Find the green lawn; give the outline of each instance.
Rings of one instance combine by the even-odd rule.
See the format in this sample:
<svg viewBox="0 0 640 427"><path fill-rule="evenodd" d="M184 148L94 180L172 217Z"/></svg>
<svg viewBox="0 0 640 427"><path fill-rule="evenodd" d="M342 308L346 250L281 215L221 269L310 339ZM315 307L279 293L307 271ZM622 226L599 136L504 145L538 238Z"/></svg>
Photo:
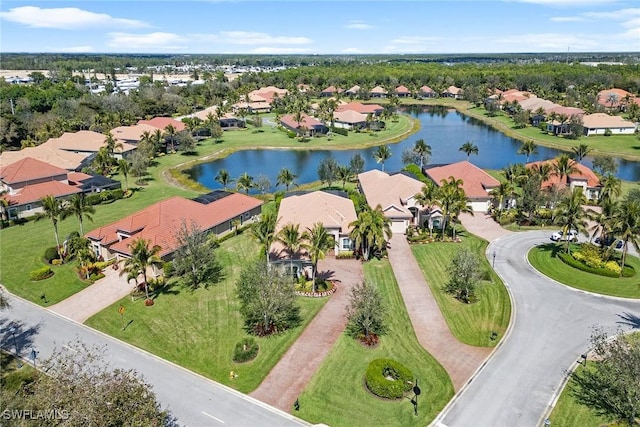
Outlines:
<svg viewBox="0 0 640 427"><path fill-rule="evenodd" d="M432 421L454 394L452 384L445 370L418 343L391 268L387 260L375 261L364 264L365 277L380 289L389 309L389 332L381 337L379 345L371 350L345 334L340 337L327 357L299 398L300 410L292 413L314 423L324 423L334 427L347 426L392 426L425 425ZM367 391L363 383L365 372L370 361L377 358L392 358L407 366L417 378L422 393L418 399L418 416L414 415L413 407L409 400L387 401L376 397Z"/></svg>
<svg viewBox="0 0 640 427"><path fill-rule="evenodd" d="M240 260L254 259L258 253L258 245L251 240L248 232L222 242L216 253L224 266L225 276L223 281L208 288L192 291L176 286L158 296L153 307L144 307L142 298L133 302L130 298L125 298L92 317L85 323L90 326L198 373L246 393L255 389L325 303L325 298L299 298L304 323L292 330L270 338L257 338L260 348L258 356L255 360L242 364L233 363L232 358L234 345L247 335L243 329L243 321L238 311L239 305L235 292L235 282L242 267ZM133 322L123 331L118 308L121 304L125 307L124 323ZM237 372L238 376L234 381L229 378L229 371Z"/></svg>
<svg viewBox="0 0 640 427"><path fill-rule="evenodd" d="M452 333L458 340L469 345L489 347L495 346L506 330L510 319L511 309L510 299L507 291L499 277L494 273L485 257L487 242L465 232L461 244L437 242L428 244L412 245L413 253L424 275ZM477 291L478 301L471 304L464 304L441 290L450 277L447 271L454 253L463 247L469 248L479 255L490 280L483 280ZM498 339L491 340L492 331L498 332Z"/></svg>
<svg viewBox="0 0 640 427"><path fill-rule="evenodd" d="M564 246L556 243L547 243L531 249L528 255L530 264L543 274L559 282L571 287L595 293L606 295L629 298L640 298L640 259L628 255L626 263L635 269L636 275L630 278L614 278L601 276L581 271L566 264L555 255L559 251L564 250Z"/></svg>

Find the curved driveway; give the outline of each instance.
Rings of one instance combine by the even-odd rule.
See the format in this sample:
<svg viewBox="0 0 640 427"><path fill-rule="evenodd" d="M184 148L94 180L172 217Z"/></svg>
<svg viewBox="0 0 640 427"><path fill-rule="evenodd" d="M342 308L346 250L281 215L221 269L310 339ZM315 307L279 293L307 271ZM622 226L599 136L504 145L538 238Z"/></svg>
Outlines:
<svg viewBox="0 0 640 427"><path fill-rule="evenodd" d="M619 326L640 328L640 300L629 300L593 295L564 286L543 276L528 264L527 253L534 245L549 242L549 231L534 231L506 236L491 243L487 249L487 255L496 252L495 268L511 292L514 305L514 314L510 331L485 367L473 380L448 406L432 424L439 426L488 427L536 426L540 424L566 375L566 371L588 348L592 326L599 325L609 332L615 332Z"/></svg>

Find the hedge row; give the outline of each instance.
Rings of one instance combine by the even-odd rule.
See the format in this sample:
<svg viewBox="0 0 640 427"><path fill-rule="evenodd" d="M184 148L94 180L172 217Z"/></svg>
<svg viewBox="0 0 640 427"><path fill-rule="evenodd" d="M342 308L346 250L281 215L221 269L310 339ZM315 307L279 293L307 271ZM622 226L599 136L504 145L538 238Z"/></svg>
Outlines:
<svg viewBox="0 0 640 427"><path fill-rule="evenodd" d="M41 267L41 268L34 270L30 272L30 280L35 281L43 280L50 277L54 274L50 267L46 266Z"/></svg>
<svg viewBox="0 0 640 427"><path fill-rule="evenodd" d="M344 128L332 127L330 129L331 132L344 136L348 136L348 130Z"/></svg>
<svg viewBox="0 0 640 427"><path fill-rule="evenodd" d="M621 276L619 274L611 270L604 268L597 268L591 267L577 260L571 255L561 251L558 255L561 260L566 264L570 266L578 269L585 272L601 276L614 278L618 278ZM635 270L631 267L625 265L622 271L622 277L633 277L635 274Z"/></svg>
<svg viewBox="0 0 640 427"><path fill-rule="evenodd" d="M413 374L409 369L397 361L390 359L375 359L369 365L366 372L366 384L368 389L374 394L380 397L391 399L399 399L403 397L405 393L411 391L413 384Z"/></svg>

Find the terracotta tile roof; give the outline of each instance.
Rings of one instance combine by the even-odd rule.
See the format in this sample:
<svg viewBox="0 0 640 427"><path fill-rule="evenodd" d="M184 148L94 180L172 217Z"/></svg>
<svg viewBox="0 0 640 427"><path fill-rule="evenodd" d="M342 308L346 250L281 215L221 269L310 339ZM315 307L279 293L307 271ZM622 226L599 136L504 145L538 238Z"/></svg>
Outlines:
<svg viewBox="0 0 640 427"><path fill-rule="evenodd" d="M619 116L612 116L605 113L596 113L592 114L583 116L583 126L590 129L603 128L635 128L636 126L633 122L625 120Z"/></svg>
<svg viewBox="0 0 640 427"><path fill-rule="evenodd" d="M186 124L182 122L169 117L155 117L150 120L140 120L137 124L145 124L150 125L156 128L164 131L166 127L170 124L174 126L177 131L181 131L186 129Z"/></svg>
<svg viewBox="0 0 640 427"><path fill-rule="evenodd" d="M317 126L323 126L323 123L318 120L317 119L306 114L301 114L302 120L300 123L300 127L305 127L309 129L313 128ZM294 115L290 114L282 116L280 122L293 129L298 129L298 122L294 119Z"/></svg>
<svg viewBox="0 0 640 427"><path fill-rule="evenodd" d="M240 193L234 193L211 203L204 204L177 196L164 200L111 224L98 228L87 233L87 237L104 245L111 245L111 250L130 256L129 244L140 237L148 241L153 245L160 245L162 249L159 256L163 257L175 251L177 245L175 234L180 227L184 219L189 226L193 220L204 231L231 220L242 214L262 205L262 201ZM131 236L118 242L118 232L123 232Z"/></svg>
<svg viewBox="0 0 640 427"><path fill-rule="evenodd" d="M36 159L48 164L67 170L75 170L81 167L82 163L88 156L87 154L71 152L64 150L60 150L50 145L44 144L34 147L29 147L16 151L5 151L0 154L0 164L7 165L29 157Z"/></svg>
<svg viewBox="0 0 640 427"><path fill-rule="evenodd" d="M431 88L429 86L423 85L420 89L421 92L424 93L435 93L435 91Z"/></svg>
<svg viewBox="0 0 640 427"><path fill-rule="evenodd" d="M37 202L45 196L52 196L58 198L82 192L77 188L58 181L50 181L48 182L31 185L28 185L20 189L17 193L10 195L5 194L4 197L9 203L9 205L23 205Z"/></svg>
<svg viewBox="0 0 640 427"><path fill-rule="evenodd" d="M372 89L371 89L370 93L375 94L387 94L387 92L384 88L380 86L377 86Z"/></svg>
<svg viewBox="0 0 640 427"><path fill-rule="evenodd" d="M68 151L97 152L106 145L106 135L91 131L86 130L82 130L74 133L69 132L65 132L60 138L51 138L43 144L54 148ZM136 147L130 144L122 143L122 147L117 147L114 151L119 153L126 152L136 149Z"/></svg>
<svg viewBox="0 0 640 427"><path fill-rule="evenodd" d="M551 101L545 99L534 97L533 97L519 101L520 106L525 110L534 111L538 110L539 108L543 108L546 112L553 108L559 107L559 105L554 103Z"/></svg>
<svg viewBox="0 0 640 427"><path fill-rule="evenodd" d="M329 93L333 94L337 92L338 93L342 93L343 91L343 89L337 89L333 86L330 86L328 87L321 92L324 93Z"/></svg>
<svg viewBox="0 0 640 427"><path fill-rule="evenodd" d="M445 165L429 167L425 169L426 174L437 184L440 186L443 179L447 180L452 176L463 181L462 187L468 199L486 199L489 197L488 192L493 188L499 186L499 181L478 167L468 161L465 160L460 162Z"/></svg>
<svg viewBox="0 0 640 427"><path fill-rule="evenodd" d="M339 229L341 233L348 234L350 229L349 224L357 219L357 217L353 203L350 199L322 191L316 191L306 194L289 196L282 199L278 212L278 216L279 220L276 226L276 233L280 230L287 224L299 224L301 232L311 227L320 221L326 228Z"/></svg>
<svg viewBox="0 0 640 427"><path fill-rule="evenodd" d="M574 116L572 115L582 116L585 114L584 110L579 108L573 107L567 107L558 105L558 106L551 108L547 110L546 111L547 114L554 113L559 114L563 114L569 117Z"/></svg>
<svg viewBox="0 0 640 427"><path fill-rule="evenodd" d="M408 200L413 198L417 194L422 191L424 184L420 181L400 173L390 175L377 169L374 169L358 175L358 180L368 203L373 210L377 205L381 206L387 217L394 218L402 218L409 219L414 217L406 205Z"/></svg>
<svg viewBox="0 0 640 427"><path fill-rule="evenodd" d="M377 104L363 104L359 102L355 101L351 102L338 106L336 110L337 112L341 112L351 110L364 114L375 114L384 110L384 108Z"/></svg>
<svg viewBox="0 0 640 427"><path fill-rule="evenodd" d="M591 169L586 166L576 162L571 163L578 169L578 172L570 175L569 177L569 181L574 180L586 180L588 187L596 187L600 185L599 179ZM549 179L540 184L542 188L546 188L561 184L560 183L560 178L556 175L551 175ZM527 163L525 167L530 168L544 164L555 165L555 159L550 160L540 161Z"/></svg>
<svg viewBox="0 0 640 427"><path fill-rule="evenodd" d="M400 86L398 86L395 90L396 93L401 94L410 94L411 92L408 88L402 85Z"/></svg>
<svg viewBox="0 0 640 427"><path fill-rule="evenodd" d="M360 90L360 86L358 85L354 85L354 86L347 90L346 93L349 94L357 94Z"/></svg>
<svg viewBox="0 0 640 427"><path fill-rule="evenodd" d="M52 165L36 159L28 157L0 168L0 180L4 183L11 185L11 184L47 178L56 177L62 175L66 177L68 170Z"/></svg>
<svg viewBox="0 0 640 427"><path fill-rule="evenodd" d="M80 182L90 178L93 176L84 173L78 172L69 172L67 175L67 180L71 183L80 183Z"/></svg>
<svg viewBox="0 0 640 427"><path fill-rule="evenodd" d="M522 91L515 89L510 89L501 93L502 97L502 102L522 101L526 99L533 98L537 97L529 92Z"/></svg>
<svg viewBox="0 0 640 427"><path fill-rule="evenodd" d="M146 132L153 133L160 128L144 123L140 123L135 125L129 126L123 126L117 127L111 130L111 132L114 138L125 141L134 141L138 142L142 139L142 135Z"/></svg>
<svg viewBox="0 0 640 427"><path fill-rule="evenodd" d="M449 86L445 91L445 93L450 93L456 95L460 94L462 91L462 89L455 86Z"/></svg>
<svg viewBox="0 0 640 427"><path fill-rule="evenodd" d="M353 110L348 110L344 111L340 111L334 112L333 116L335 121L351 124L361 123L366 122L367 116L366 114L363 114Z"/></svg>
<svg viewBox="0 0 640 427"><path fill-rule="evenodd" d="M631 93L622 89L616 88L612 88L598 92L597 99L599 104L608 107L616 107L620 105L625 103L624 98L628 96L633 97ZM608 102L610 94L616 96L616 100L614 103Z"/></svg>

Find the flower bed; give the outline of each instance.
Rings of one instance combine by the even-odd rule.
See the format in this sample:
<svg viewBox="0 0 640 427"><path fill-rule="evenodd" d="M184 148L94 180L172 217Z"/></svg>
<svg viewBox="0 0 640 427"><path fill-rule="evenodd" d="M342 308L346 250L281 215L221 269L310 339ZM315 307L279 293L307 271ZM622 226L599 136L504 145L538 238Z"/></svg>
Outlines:
<svg viewBox="0 0 640 427"><path fill-rule="evenodd" d="M295 290L295 294L298 296L310 297L317 298L326 297L331 295L336 292L337 288L337 286L334 282L330 282L332 286L330 289L320 292L308 292Z"/></svg>

